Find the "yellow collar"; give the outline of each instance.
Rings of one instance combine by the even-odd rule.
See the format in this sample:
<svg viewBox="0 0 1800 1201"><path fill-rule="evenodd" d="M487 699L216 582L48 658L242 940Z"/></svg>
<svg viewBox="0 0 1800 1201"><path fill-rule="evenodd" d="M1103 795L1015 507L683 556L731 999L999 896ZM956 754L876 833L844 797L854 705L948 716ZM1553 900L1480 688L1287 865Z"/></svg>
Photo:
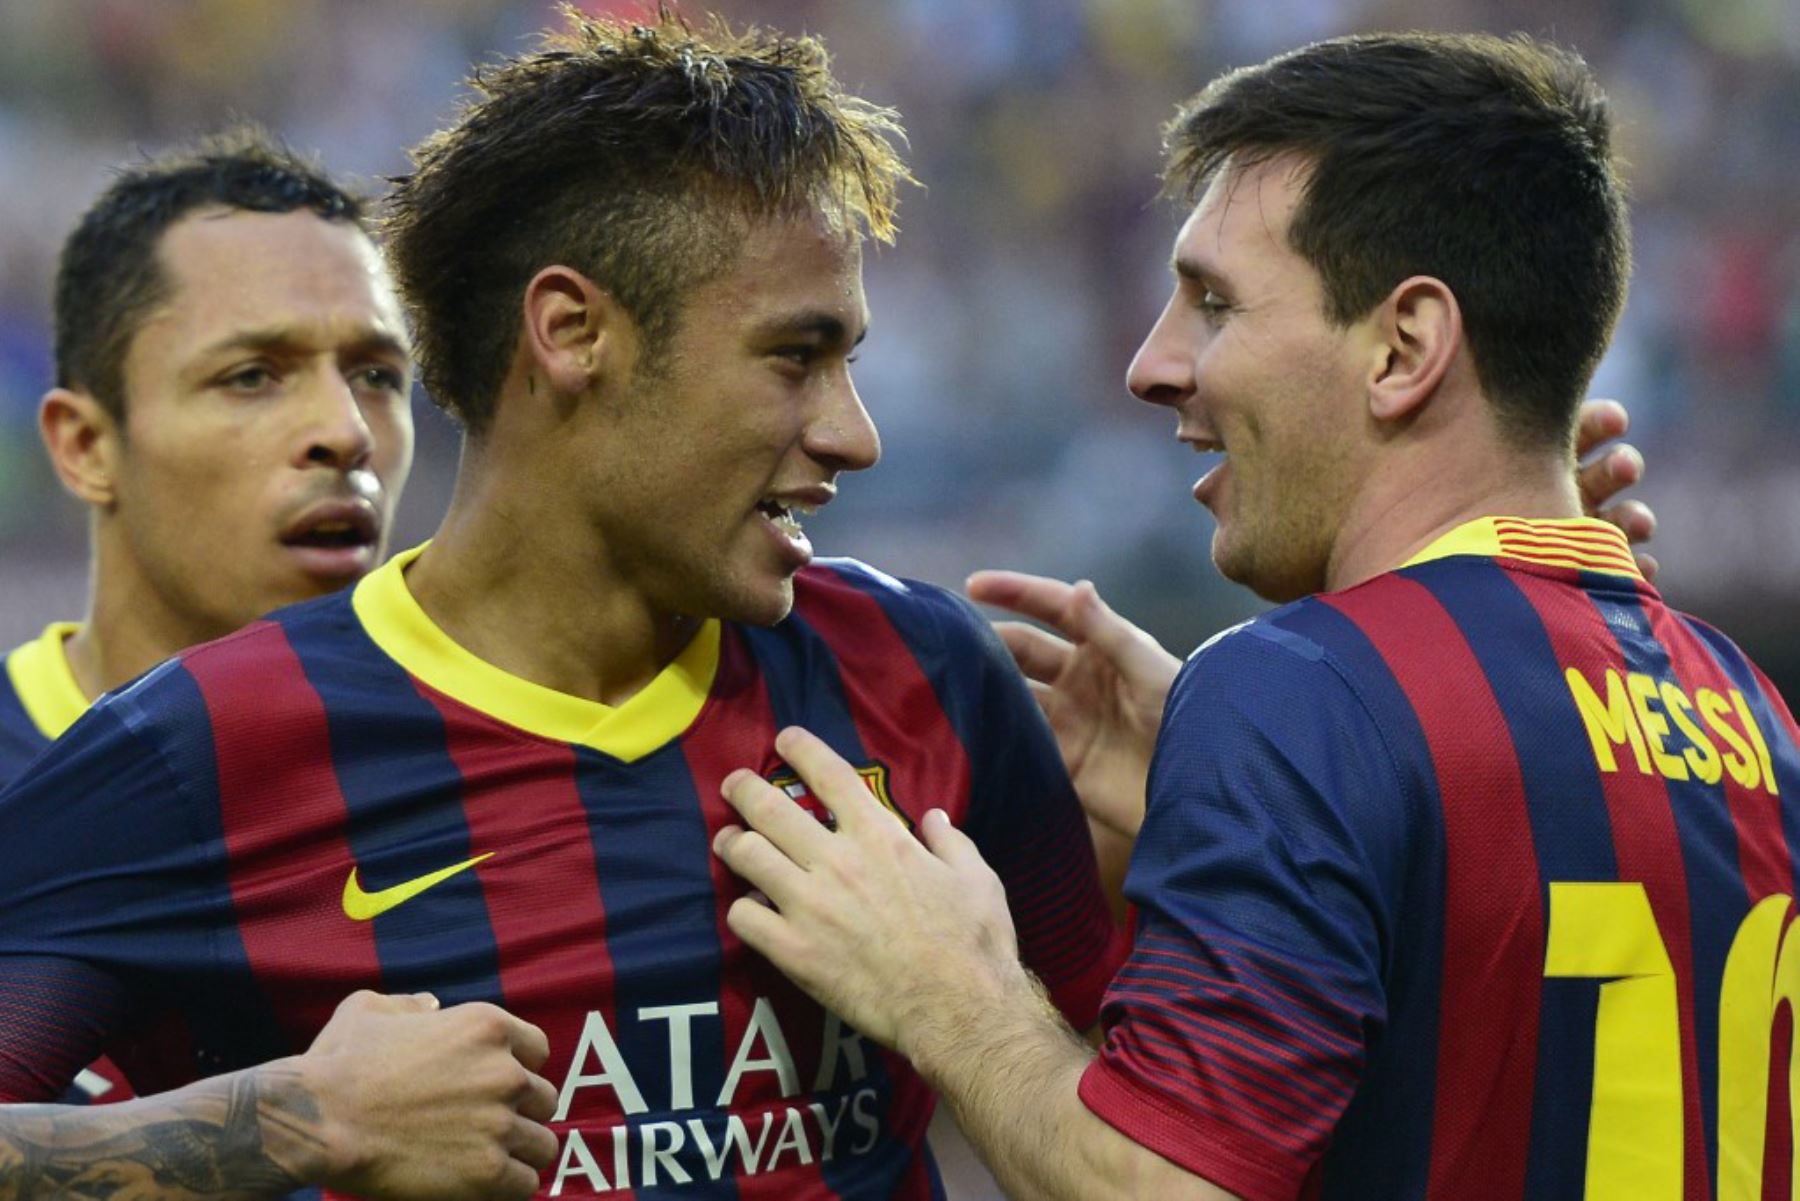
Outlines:
<svg viewBox="0 0 1800 1201"><path fill-rule="evenodd" d="M1439 558L1461 555L1508 558L1527 562L1642 579L1625 536L1615 526L1592 518L1553 519L1494 516L1480 518L1458 526L1438 538L1403 565L1408 567Z"/></svg>
<svg viewBox="0 0 1800 1201"><path fill-rule="evenodd" d="M556 741L585 745L627 762L637 760L675 739L690 726L707 700L718 666L721 626L717 620L708 619L681 653L638 693L617 707L559 692L511 674L473 655L455 642L428 617L407 588L403 570L425 547L400 553L359 583L352 596L353 611L373 641L414 677L463 704L530 733Z"/></svg>
<svg viewBox="0 0 1800 1201"><path fill-rule="evenodd" d="M66 655L65 640L80 628L77 622L59 622L50 624L39 637L15 649L6 659L7 675L27 714L41 733L50 740L58 739L86 710L91 704L76 681Z"/></svg>

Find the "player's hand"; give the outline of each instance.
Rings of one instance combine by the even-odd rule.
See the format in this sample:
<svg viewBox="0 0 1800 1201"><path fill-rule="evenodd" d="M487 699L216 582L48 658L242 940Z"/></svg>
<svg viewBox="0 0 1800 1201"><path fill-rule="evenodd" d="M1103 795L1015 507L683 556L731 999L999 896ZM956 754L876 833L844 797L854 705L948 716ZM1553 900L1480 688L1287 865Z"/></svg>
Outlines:
<svg viewBox="0 0 1800 1201"><path fill-rule="evenodd" d="M1143 818L1147 774L1166 697L1181 664L1151 636L1113 611L1089 582L1071 583L1008 571L981 571L968 578L968 593L975 601L1012 611L1050 626L1054 634L1021 622L996 622L994 626L1025 676L1052 729L1082 805L1092 821L1125 838L1134 838Z"/></svg>
<svg viewBox="0 0 1800 1201"><path fill-rule="evenodd" d="M463 1004L443 1010L427 995L385 996L359 991L342 1002L307 1052L296 1060L317 1103L330 1165L325 1187L385 1201L531 1198L539 1188L539 1171L554 1163L558 1143L545 1124L556 1110L556 1090L536 1072L549 1056L544 1032L490 1004Z"/></svg>
<svg viewBox="0 0 1800 1201"><path fill-rule="evenodd" d="M1643 456L1633 445L1621 443L1596 454L1592 452L1625 433L1630 421L1625 407L1615 400L1595 399L1584 402L1579 411L1576 451L1577 460L1586 460L1576 474L1585 511L1619 527L1634 545L1647 542L1653 537L1656 523L1653 510L1641 500L1630 499L1608 504L1618 493L1642 480L1645 466ZM1639 550L1635 556L1639 567L1647 579L1653 579L1659 566L1654 557Z"/></svg>
<svg viewBox="0 0 1800 1201"><path fill-rule="evenodd" d="M959 1015L1006 993L1006 984L1024 976L1002 885L969 840L937 809L924 816L918 839L871 795L853 767L807 731L790 727L777 735L776 750L836 818L835 831L751 770L736 770L722 783L721 793L751 828L727 827L716 836L713 849L729 867L768 898L740 897L726 914L731 930L859 1032L914 1057L931 1023L959 1024Z"/></svg>

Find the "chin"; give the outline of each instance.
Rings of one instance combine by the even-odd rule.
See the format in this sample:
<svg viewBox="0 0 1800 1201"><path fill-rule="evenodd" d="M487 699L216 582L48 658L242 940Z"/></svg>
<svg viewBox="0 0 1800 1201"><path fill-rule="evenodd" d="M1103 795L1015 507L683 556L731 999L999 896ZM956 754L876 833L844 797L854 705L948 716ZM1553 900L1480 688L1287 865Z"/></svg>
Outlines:
<svg viewBox="0 0 1800 1201"><path fill-rule="evenodd" d="M787 576L775 581L737 582L716 594L704 615L751 626L772 626L784 620L791 612L794 602L793 577Z"/></svg>

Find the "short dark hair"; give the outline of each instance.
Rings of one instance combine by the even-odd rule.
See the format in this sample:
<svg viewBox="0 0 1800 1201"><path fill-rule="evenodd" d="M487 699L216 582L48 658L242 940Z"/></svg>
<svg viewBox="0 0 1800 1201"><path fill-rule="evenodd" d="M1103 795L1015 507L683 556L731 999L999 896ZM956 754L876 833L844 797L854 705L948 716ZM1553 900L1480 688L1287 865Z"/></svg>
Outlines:
<svg viewBox="0 0 1800 1201"><path fill-rule="evenodd" d="M1330 319L1344 325L1366 314L1404 279L1417 273L1441 279L1457 297L1478 377L1508 434L1521 446L1569 443L1575 411L1621 312L1631 262L1623 191L1612 162L1607 100L1584 62L1574 53L1525 38L1409 33L1354 36L1324 41L1220 77L1182 107L1165 130L1166 188L1192 202L1216 173L1294 153L1308 166L1304 192L1290 224L1288 242L1321 274Z"/></svg>
<svg viewBox="0 0 1800 1201"><path fill-rule="evenodd" d="M541 48L473 74L474 96L454 123L413 150L414 173L395 180L384 223L385 242L399 287L413 314L422 377L431 395L475 434L487 427L518 338L522 289L539 269L561 262L587 274L612 295L644 331L651 360L677 327L687 291L729 267L745 221L815 207L845 221L848 229L892 240L898 182L910 178L892 143L903 136L894 111L845 94L832 76L822 43L752 28L738 34L716 16L696 28L664 8L653 23L634 24L585 16L565 5L566 32L547 34Z"/></svg>
<svg viewBox="0 0 1800 1201"><path fill-rule="evenodd" d="M158 254L162 237L174 224L194 211L217 207L276 214L305 209L326 220L364 224L364 205L360 198L256 127L244 124L202 139L192 145L124 167L85 213L61 249L54 291L56 385L89 392L118 419L126 408L123 375L127 350L145 315L166 298L169 285Z"/></svg>

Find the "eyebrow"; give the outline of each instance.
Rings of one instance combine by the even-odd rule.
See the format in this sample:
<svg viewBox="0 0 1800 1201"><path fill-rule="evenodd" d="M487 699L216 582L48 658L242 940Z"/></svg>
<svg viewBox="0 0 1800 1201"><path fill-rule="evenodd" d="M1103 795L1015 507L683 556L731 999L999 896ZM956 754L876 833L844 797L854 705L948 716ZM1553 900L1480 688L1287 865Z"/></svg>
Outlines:
<svg viewBox="0 0 1800 1201"><path fill-rule="evenodd" d="M866 323L853 341L849 341L848 328L844 321L836 315L825 312L807 312L788 317L777 318L754 329L757 340L771 341L789 337L815 337L825 344L840 346L847 342L852 349L861 344L870 330Z"/></svg>
<svg viewBox="0 0 1800 1201"><path fill-rule="evenodd" d="M1224 274L1199 260L1185 255L1178 255L1171 261L1171 270L1181 279L1200 286L1208 286L1212 284L1228 285L1230 281Z"/></svg>
<svg viewBox="0 0 1800 1201"><path fill-rule="evenodd" d="M238 332L209 345L200 352L203 357L239 351L272 352L312 344L312 340L303 336L293 327L270 327ZM411 348L403 341L394 335L375 329L365 329L344 348L351 353L376 353L411 360Z"/></svg>

